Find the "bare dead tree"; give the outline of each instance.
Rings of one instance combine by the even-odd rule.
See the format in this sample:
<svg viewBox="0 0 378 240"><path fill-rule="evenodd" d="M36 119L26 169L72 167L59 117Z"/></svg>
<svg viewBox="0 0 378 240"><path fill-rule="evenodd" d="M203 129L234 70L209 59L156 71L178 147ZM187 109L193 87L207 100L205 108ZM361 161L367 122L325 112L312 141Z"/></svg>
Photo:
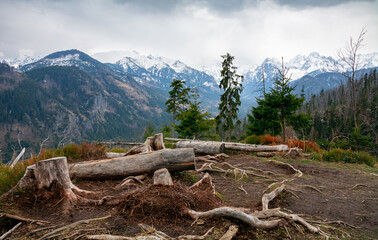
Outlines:
<svg viewBox="0 0 378 240"><path fill-rule="evenodd" d="M262 83L261 81L262 86L263 96L265 97L266 90L265 79L265 75L264 66L262 66L260 71L261 71L262 78L261 76Z"/></svg>
<svg viewBox="0 0 378 240"><path fill-rule="evenodd" d="M40 146L40 150L37 156L40 156L41 152L42 152L44 143L49 139L49 136L41 142Z"/></svg>
<svg viewBox="0 0 378 240"><path fill-rule="evenodd" d="M363 45L364 37L367 31L364 27L355 42L351 36L350 39L346 44L344 48L338 50L338 56L342 62L346 64L350 73L346 72L344 74L347 79L348 85L351 89L352 95L352 107L355 127L358 128L357 117L357 102L356 98L357 84L358 80L356 76L356 72L360 67L360 63L358 53Z"/></svg>

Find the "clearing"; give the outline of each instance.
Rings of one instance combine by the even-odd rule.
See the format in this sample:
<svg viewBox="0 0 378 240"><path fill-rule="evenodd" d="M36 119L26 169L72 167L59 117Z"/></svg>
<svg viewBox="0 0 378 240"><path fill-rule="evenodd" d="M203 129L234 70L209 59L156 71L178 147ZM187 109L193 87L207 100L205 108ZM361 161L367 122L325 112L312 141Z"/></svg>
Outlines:
<svg viewBox="0 0 378 240"><path fill-rule="evenodd" d="M225 173L210 171L215 190L215 195L210 189L188 189L191 185L202 178L206 172L184 171L172 173L174 186L152 186L152 175L143 180L143 184L136 181L121 188L116 186L123 180L92 181L88 180L72 180L75 185L84 190L98 191L98 198L106 196L118 196L118 204L86 205L76 205L71 215L64 215L57 210L62 199L56 196L43 196L36 192L19 192L0 206L0 211L30 219L48 221L44 222L24 221L9 237L9 239L86 239L87 235L109 234L132 237L138 234L157 231L163 232L171 237L177 237L181 235L204 235L209 229L214 228L205 239L218 239L224 235L232 224L238 226L239 230L233 239L326 239L323 235L311 233L301 225L288 220L275 229L264 230L251 227L245 223L231 218L199 218L196 222L181 210L186 207L199 211L205 211L222 206L230 206L255 210L262 210L261 198L265 190L271 191L273 187L266 189L274 183L290 179L295 173L293 169L272 159L259 158L252 154L243 154L233 153L228 158L216 165L225 169L231 169L222 163L227 162L238 169ZM378 235L378 194L377 167L371 168L364 165L317 162L306 159L289 160L279 157L278 161L290 164L303 173L302 177L293 178L285 183L285 190L269 203L269 208L279 207L285 212L298 214L311 224L319 228L332 238L359 239L375 239ZM12 228L18 221L3 215L0 219L0 235ZM57 228L85 219L104 218L99 220L84 222L55 233L50 233ZM245 175L243 170L253 171L256 175ZM145 225L143 229L139 224L147 224L155 229L147 229ZM197 162L197 169L206 164L211 163Z"/></svg>

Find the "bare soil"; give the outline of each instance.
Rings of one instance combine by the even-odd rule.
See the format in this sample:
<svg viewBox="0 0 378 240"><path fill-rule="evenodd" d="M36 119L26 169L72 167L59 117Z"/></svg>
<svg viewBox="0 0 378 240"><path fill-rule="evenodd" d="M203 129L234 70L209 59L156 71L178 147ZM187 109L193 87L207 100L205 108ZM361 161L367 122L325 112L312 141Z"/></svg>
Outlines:
<svg viewBox="0 0 378 240"><path fill-rule="evenodd" d="M188 187L200 179L205 174L192 171L178 172L173 174L175 185L171 187L155 186L151 185L151 175L142 185L138 183L117 191L115 187L122 180L88 181L72 180L79 188L98 192L97 200L107 196L116 196L120 201L115 205L76 205L71 215L62 215L59 210L60 198L56 196L46 197L37 192L26 192L18 193L0 206L1 211L29 218L48 221L50 224L23 223L8 239L37 239L52 230L47 230L31 233L31 231L48 226L62 226L80 220L112 215L109 219L78 225L51 239L85 239L85 234L109 234L127 236L134 236L142 232L138 224L147 224L173 237L190 234L201 235L212 227L216 227L207 239L217 239L225 233L230 225L239 225L239 231L234 239L324 239L323 236L311 234L302 227L288 222L284 226L267 231L253 228L239 221L231 219L201 219L195 222L185 214L185 207L200 211L205 211L220 206L230 206L261 210L261 198L265 189L272 183L286 179L294 174L291 169L250 154L235 154L225 161L240 168L251 167L274 173L267 178L251 176L247 178L236 175L210 172L215 186L216 195L205 189L189 189ZM296 213L334 237L350 239L376 239L378 235L378 185L377 176L358 170L362 167L349 167L360 165L325 164L308 160L289 160L284 160L303 172L303 176L287 184L289 191L285 191L270 203L269 208L280 207L286 211ZM17 221L2 217L0 221L0 235L12 228ZM335 223L332 221L341 221L352 226Z"/></svg>

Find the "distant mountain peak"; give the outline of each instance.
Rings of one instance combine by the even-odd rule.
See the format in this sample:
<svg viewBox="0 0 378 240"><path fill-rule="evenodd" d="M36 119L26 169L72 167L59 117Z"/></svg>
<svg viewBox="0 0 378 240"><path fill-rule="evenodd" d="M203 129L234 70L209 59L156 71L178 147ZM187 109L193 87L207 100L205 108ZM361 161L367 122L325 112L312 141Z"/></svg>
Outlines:
<svg viewBox="0 0 378 240"><path fill-rule="evenodd" d="M90 70L88 69L102 68L107 67L97 60L91 57L83 52L76 49L70 49L72 50L67 50L55 52L50 54L39 60L35 62L27 64L21 67L21 71L28 71L32 69L44 67L57 66L74 66L83 69Z"/></svg>

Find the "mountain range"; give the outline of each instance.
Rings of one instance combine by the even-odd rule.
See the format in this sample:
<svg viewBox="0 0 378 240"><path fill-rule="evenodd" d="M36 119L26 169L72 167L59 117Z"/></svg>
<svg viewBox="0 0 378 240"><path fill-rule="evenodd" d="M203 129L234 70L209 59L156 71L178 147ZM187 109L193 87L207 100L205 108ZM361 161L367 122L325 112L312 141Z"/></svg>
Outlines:
<svg viewBox="0 0 378 240"><path fill-rule="evenodd" d="M135 136L140 136L147 121L151 121L158 126L169 123L169 117L165 110L165 104L172 79L184 79L188 86L198 89L203 107L215 117L221 92L218 86L220 79L220 63L216 66L208 66L198 69L191 67L180 61L159 56L145 55L133 52L112 63L104 63L78 50L67 50L53 53L42 58L23 57L16 59L3 59L0 68L0 99L1 103L0 139L5 139L4 143L11 143L20 131L24 134L23 139L32 142L48 137L54 142L60 141L64 138L68 140L97 139L113 139L118 137L122 139L130 139ZM346 80L342 73L348 70L342 62L315 52L307 56L299 55L285 63L291 75L291 84L296 85L296 94L304 93L307 98L339 85ZM262 73L264 73L266 90L272 87L277 68L281 67L281 60L267 57L261 64L252 67L240 66L238 70L244 77L240 117L245 116L262 93ZM378 53L360 55L361 68L370 69L378 66Z"/></svg>

